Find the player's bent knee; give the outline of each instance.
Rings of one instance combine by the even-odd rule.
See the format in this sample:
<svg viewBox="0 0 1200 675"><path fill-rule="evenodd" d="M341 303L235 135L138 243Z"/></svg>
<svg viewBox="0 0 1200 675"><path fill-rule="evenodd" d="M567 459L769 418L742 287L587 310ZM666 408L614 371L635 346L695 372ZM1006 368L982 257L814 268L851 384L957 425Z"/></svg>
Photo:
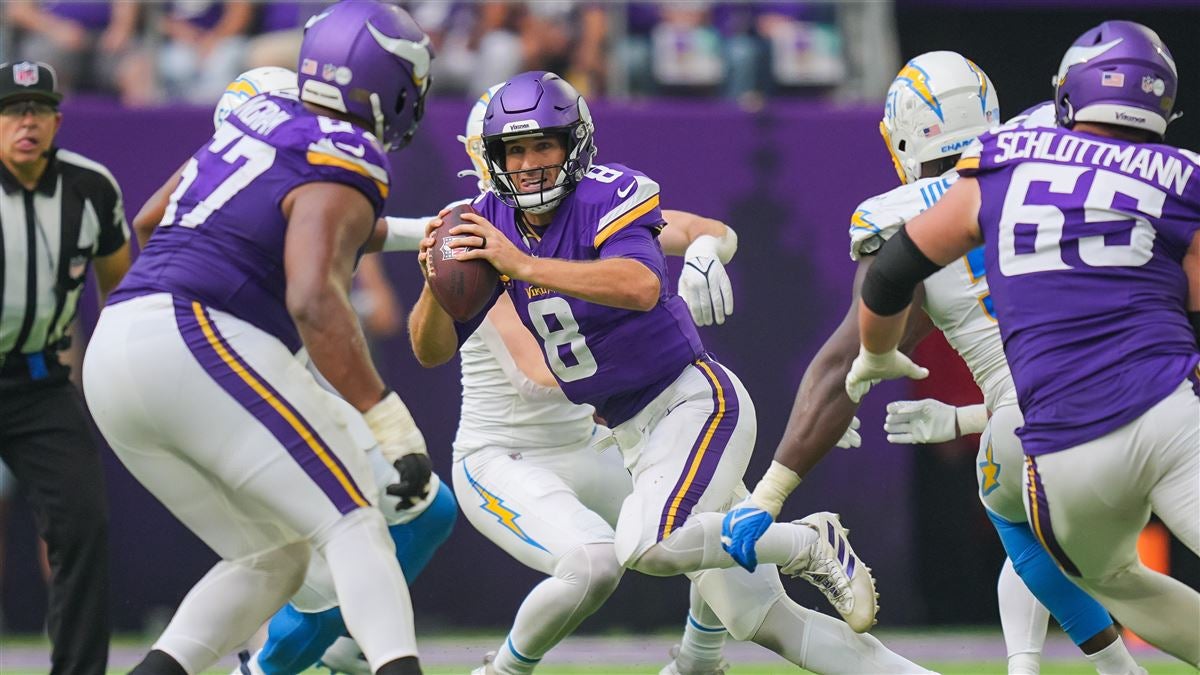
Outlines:
<svg viewBox="0 0 1200 675"><path fill-rule="evenodd" d="M256 553L229 562L230 564L248 568L260 572L265 572L271 583L277 583L286 590L286 595L291 595L299 589L304 579L312 551L311 547L307 541L299 541L266 551Z"/></svg>
<svg viewBox="0 0 1200 675"><path fill-rule="evenodd" d="M624 569L617 560L612 545L605 543L595 543L581 546L564 555L555 566L554 577L583 584L583 604L598 607L614 592L623 574Z"/></svg>

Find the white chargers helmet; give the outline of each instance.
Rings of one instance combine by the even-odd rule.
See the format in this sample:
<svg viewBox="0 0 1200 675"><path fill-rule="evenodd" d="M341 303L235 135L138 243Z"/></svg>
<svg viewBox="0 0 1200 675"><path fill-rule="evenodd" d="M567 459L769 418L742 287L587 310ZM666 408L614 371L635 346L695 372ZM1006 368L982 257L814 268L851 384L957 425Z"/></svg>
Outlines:
<svg viewBox="0 0 1200 675"><path fill-rule="evenodd" d="M919 55L908 62L896 77L889 89L885 105L885 112L880 128L902 183L908 183L919 179L922 163L962 153L979 135L1000 123L998 98L990 79L977 65L956 52L937 51Z"/></svg>
<svg viewBox="0 0 1200 675"><path fill-rule="evenodd" d="M297 90L297 74L291 70L279 67L268 66L251 69L243 73L227 86L216 106L213 117L214 128L219 127L230 113L243 103L259 94L282 90Z"/></svg>
<svg viewBox="0 0 1200 675"><path fill-rule="evenodd" d="M488 105L492 97L505 83L501 82L492 86L478 98L472 107L467 120L465 134L456 137L462 143L474 168L462 170L457 174L459 177L474 176L478 178L478 188L481 193L488 191L491 185L490 172L484 154L484 147L482 139L483 124Z"/></svg>

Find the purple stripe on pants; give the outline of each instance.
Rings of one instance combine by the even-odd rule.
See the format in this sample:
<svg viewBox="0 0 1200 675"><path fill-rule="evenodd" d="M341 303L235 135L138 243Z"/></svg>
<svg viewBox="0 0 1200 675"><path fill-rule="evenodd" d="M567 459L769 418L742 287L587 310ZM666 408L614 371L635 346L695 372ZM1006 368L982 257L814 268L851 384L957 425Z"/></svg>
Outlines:
<svg viewBox="0 0 1200 675"><path fill-rule="evenodd" d="M338 457L294 407L240 357L222 336L206 310L200 309L216 342L242 369L288 411L301 427L296 427L262 395L253 388L221 355L204 330L195 312L199 305L175 297L175 310L177 325L186 344L199 364L219 386L245 409L275 437L342 514L369 504ZM302 434L302 429L331 461L335 469L327 465ZM335 470L341 473L345 483L335 475Z"/></svg>
<svg viewBox="0 0 1200 675"><path fill-rule="evenodd" d="M1068 557L1055 537L1053 531L1050 510L1045 490L1040 475L1037 470L1036 459L1027 455L1026 460L1028 474L1029 486L1027 497L1030 501L1030 509L1036 520L1032 523L1035 534L1044 547L1067 574L1077 577L1082 576L1079 570Z"/></svg>
<svg viewBox="0 0 1200 675"><path fill-rule="evenodd" d="M691 366L701 372L709 383L712 393L713 412L707 418L693 444L682 473L670 494L661 515L656 540L660 541L682 526L711 482L726 447L737 425L739 416L739 403L735 387L725 370L714 360L705 356Z"/></svg>

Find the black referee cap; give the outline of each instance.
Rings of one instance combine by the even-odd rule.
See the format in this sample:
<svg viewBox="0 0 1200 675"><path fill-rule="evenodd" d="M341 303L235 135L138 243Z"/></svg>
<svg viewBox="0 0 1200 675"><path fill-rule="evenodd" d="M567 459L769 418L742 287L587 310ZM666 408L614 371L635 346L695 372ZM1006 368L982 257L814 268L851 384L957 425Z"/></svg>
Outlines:
<svg viewBox="0 0 1200 675"><path fill-rule="evenodd" d="M62 94L56 90L56 77L53 68L46 63L23 61L19 62L0 64L0 106L16 101L29 100L38 100L57 106L62 99Z"/></svg>

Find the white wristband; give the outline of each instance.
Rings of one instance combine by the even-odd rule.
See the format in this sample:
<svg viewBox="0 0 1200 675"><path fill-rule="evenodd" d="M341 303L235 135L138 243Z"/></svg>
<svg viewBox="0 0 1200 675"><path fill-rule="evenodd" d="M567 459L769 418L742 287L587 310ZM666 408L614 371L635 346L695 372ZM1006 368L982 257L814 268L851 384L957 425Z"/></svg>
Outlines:
<svg viewBox="0 0 1200 675"><path fill-rule="evenodd" d="M989 417L985 404L977 404L972 406L956 407L956 419L960 436L972 434L982 433L985 429L988 423Z"/></svg>
<svg viewBox="0 0 1200 675"><path fill-rule="evenodd" d="M391 392L378 403L363 414L364 419L378 442L384 458L390 463L406 455L416 453L427 454L425 442L421 433L415 424L410 412L395 392Z"/></svg>
<svg viewBox="0 0 1200 675"><path fill-rule="evenodd" d="M795 472L777 461L773 461L770 467L756 486L751 496L753 503L767 512L771 514L772 518L777 517L784 501L801 482L800 476Z"/></svg>
<svg viewBox="0 0 1200 675"><path fill-rule="evenodd" d="M387 234L382 245L382 251L386 252L401 251L418 251L420 242L424 238L426 223L433 218L412 218L386 217Z"/></svg>
<svg viewBox="0 0 1200 675"><path fill-rule="evenodd" d="M691 242L685 252L685 257L702 256L715 257L723 264L728 264L736 253L738 240L735 231L727 226L725 234L719 237L711 235L701 235Z"/></svg>

